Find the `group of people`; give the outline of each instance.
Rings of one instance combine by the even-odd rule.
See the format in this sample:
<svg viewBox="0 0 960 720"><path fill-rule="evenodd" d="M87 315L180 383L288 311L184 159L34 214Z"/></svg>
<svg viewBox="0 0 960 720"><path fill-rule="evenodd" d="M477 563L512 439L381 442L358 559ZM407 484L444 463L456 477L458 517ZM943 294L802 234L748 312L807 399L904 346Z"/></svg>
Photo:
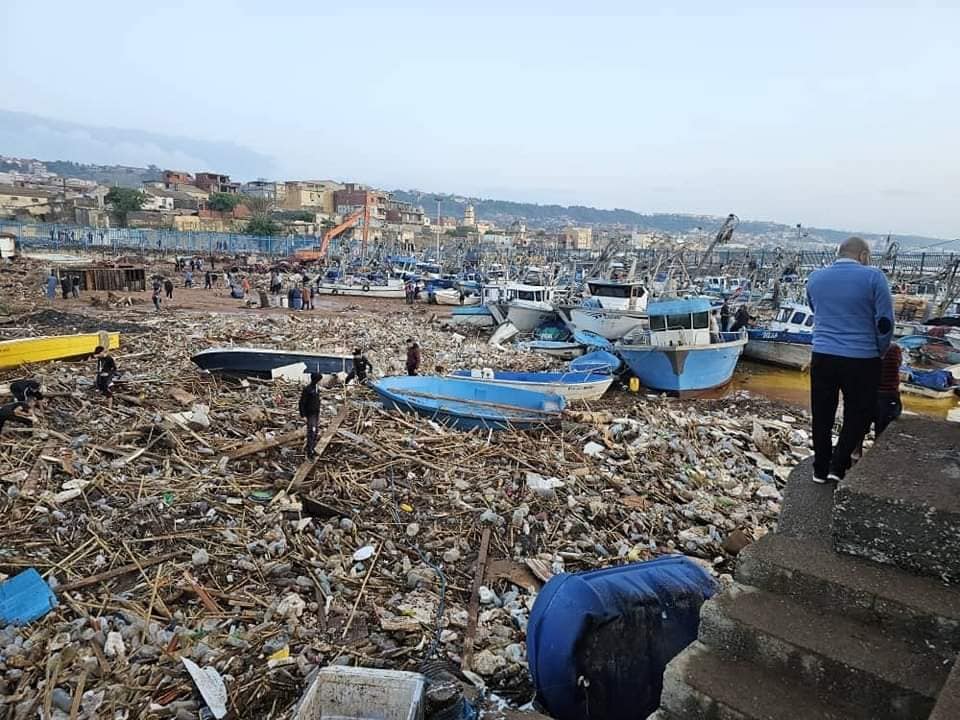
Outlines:
<svg viewBox="0 0 960 720"><path fill-rule="evenodd" d="M81 284L81 277L77 274L64 274L58 278L55 271L51 270L46 282L46 294L48 299L52 300L56 299L58 287L61 290L63 299L78 298Z"/></svg>
<svg viewBox="0 0 960 720"><path fill-rule="evenodd" d="M315 372L310 375L310 381L302 390L299 402L299 413L306 425L306 453L308 458L314 458L318 432L320 408L319 387L322 375ZM352 366L344 382L348 384L354 380L359 384L364 384L374 367L360 348L355 348L352 353ZM408 375L414 376L418 374L421 362L419 342L409 337L406 341L406 361L405 365Z"/></svg>

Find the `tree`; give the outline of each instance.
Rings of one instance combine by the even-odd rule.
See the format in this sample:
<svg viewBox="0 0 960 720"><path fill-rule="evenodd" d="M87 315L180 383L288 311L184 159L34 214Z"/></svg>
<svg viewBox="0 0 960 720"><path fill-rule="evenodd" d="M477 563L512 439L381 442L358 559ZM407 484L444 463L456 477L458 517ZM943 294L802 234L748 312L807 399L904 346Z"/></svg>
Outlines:
<svg viewBox="0 0 960 720"><path fill-rule="evenodd" d="M127 226L127 213L141 210L147 198L146 194L138 190L129 188L125 188L114 186L107 193L104 197L105 202L110 205L114 213L120 220L122 226Z"/></svg>
<svg viewBox="0 0 960 720"><path fill-rule="evenodd" d="M261 215L253 217L247 225L245 230L246 234L260 236L274 236L280 233L281 229L280 225L270 218L266 216Z"/></svg>
<svg viewBox="0 0 960 720"><path fill-rule="evenodd" d="M210 194L207 203L209 209L221 212L230 212L244 200L241 196L228 193L216 192Z"/></svg>
<svg viewBox="0 0 960 720"><path fill-rule="evenodd" d="M241 197L243 203L250 211L253 216L263 215L269 215L275 209L276 205L274 199L267 196L258 196L246 195Z"/></svg>

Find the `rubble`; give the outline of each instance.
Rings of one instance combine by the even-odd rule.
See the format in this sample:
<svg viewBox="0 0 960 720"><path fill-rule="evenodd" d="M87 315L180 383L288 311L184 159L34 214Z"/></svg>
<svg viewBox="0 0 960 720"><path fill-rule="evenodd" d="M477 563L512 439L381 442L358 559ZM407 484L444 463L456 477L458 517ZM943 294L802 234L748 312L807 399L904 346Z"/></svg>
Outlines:
<svg viewBox="0 0 960 720"><path fill-rule="evenodd" d="M92 392L90 364L55 362L32 368L52 397L36 429L6 428L0 442L0 513L7 519L0 548L0 573L8 576L34 566L55 589L61 604L32 625L0 627L0 716L35 718L45 705L82 718L119 717L154 719L195 716L206 703L185 664L224 684L227 710L236 718L287 718L319 667L339 663L414 671L431 653L459 666L470 646L470 668L486 687L520 706L531 698L524 643L526 622L537 589L554 574L603 567L680 551L698 558L717 575L728 573L735 553L773 528L786 471L810 452L802 412L786 419L778 406L741 398L684 402L612 391L597 408L570 412L561 429L524 433L459 433L414 416L386 413L366 388L334 386L321 391L323 427L345 413L319 461L294 482L305 459L295 382L219 378L202 373L188 359L195 351L228 343L329 352L365 347L378 375L403 371L405 337L420 339L424 366L542 369L551 359L490 346L474 336L455 343L439 323L405 310L382 314L179 314L176 322L160 321L145 309L119 307L104 311L122 334L116 395L109 403ZM96 319L45 310L4 331L39 334L102 324ZM28 372L21 369L0 375L1 383Z"/></svg>

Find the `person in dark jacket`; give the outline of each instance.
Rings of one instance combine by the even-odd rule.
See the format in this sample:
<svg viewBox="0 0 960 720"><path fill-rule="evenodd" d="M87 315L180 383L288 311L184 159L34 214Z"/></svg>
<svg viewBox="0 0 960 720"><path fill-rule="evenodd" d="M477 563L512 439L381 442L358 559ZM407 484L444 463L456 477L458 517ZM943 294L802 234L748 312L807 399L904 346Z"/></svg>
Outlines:
<svg viewBox="0 0 960 720"><path fill-rule="evenodd" d="M896 343L891 343L881 359L880 378L878 390L875 414L873 420L874 429L877 437L883 432L890 422L898 418L902 412L902 404L900 396L900 367L902 363L902 351Z"/></svg>
<svg viewBox="0 0 960 720"><path fill-rule="evenodd" d="M95 380L95 384L98 391L105 396L112 396L112 390L109 388L113 381L117 368L115 361L103 346L97 346L93 352L93 356L97 361Z"/></svg>
<svg viewBox="0 0 960 720"><path fill-rule="evenodd" d="M744 304L739 307L734 317L734 321L732 327L730 328L730 332L737 332L742 329L748 327L749 323L754 319L749 313L748 307Z"/></svg>
<svg viewBox="0 0 960 720"><path fill-rule="evenodd" d="M72 284L70 280L69 276L64 275L60 280L62 295L63 299L69 299L72 291Z"/></svg>
<svg viewBox="0 0 960 720"><path fill-rule="evenodd" d="M308 458L314 459L318 430L320 407L319 389L318 384L322 378L321 374L316 372L310 374L310 382L302 391L299 402L299 413L306 423L306 454Z"/></svg>
<svg viewBox="0 0 960 720"><path fill-rule="evenodd" d="M730 322L730 306L725 298L720 310L720 332L726 332Z"/></svg>
<svg viewBox="0 0 960 720"><path fill-rule="evenodd" d="M40 383L31 378L16 380L10 383L10 391L16 402L29 402L43 399Z"/></svg>
<svg viewBox="0 0 960 720"><path fill-rule="evenodd" d="M80 279L79 275L74 275L71 281L72 295L75 299L79 299Z"/></svg>
<svg viewBox="0 0 960 720"><path fill-rule="evenodd" d="M165 294L167 299L172 299L174 286L173 282L170 278L166 278L163 283L164 287Z"/></svg>
<svg viewBox="0 0 960 720"><path fill-rule="evenodd" d="M406 342L406 370L408 375L413 376L417 375L421 360L420 349L418 343L414 340L408 338Z"/></svg>
<svg viewBox="0 0 960 720"><path fill-rule="evenodd" d="M352 379L356 379L359 384L366 383L367 376L373 369L371 364L365 355L358 348L353 350L353 358L352 356L353 365L351 370L348 374L345 383L349 383Z"/></svg>
<svg viewBox="0 0 960 720"><path fill-rule="evenodd" d="M0 433L7 421L13 422L21 424L32 425L34 419L29 414L29 410L30 406L29 402L17 401L0 406Z"/></svg>

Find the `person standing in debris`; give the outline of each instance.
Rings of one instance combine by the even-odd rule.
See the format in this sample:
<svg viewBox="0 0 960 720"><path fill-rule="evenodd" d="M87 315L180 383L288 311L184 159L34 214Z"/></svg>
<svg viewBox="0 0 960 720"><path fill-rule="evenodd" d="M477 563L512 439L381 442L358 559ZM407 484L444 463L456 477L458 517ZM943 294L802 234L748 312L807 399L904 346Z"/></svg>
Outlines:
<svg viewBox="0 0 960 720"><path fill-rule="evenodd" d="M251 288L250 283L247 276L243 276L241 283L241 287L243 291L245 298L249 293Z"/></svg>
<svg viewBox="0 0 960 720"><path fill-rule="evenodd" d="M296 285L294 285L289 292L289 303L292 310L302 310L303 306L303 300L300 288Z"/></svg>
<svg viewBox="0 0 960 720"><path fill-rule="evenodd" d="M75 299L79 299L80 279L79 275L74 275L71 282L72 294Z"/></svg>
<svg viewBox="0 0 960 720"><path fill-rule="evenodd" d="M51 272L47 279L46 293L49 300L54 300L56 296L58 280L53 270Z"/></svg>
<svg viewBox="0 0 960 720"><path fill-rule="evenodd" d="M151 298L155 308L158 313L161 309L161 297L159 283L155 283L152 292Z"/></svg>
<svg viewBox="0 0 960 720"><path fill-rule="evenodd" d="M111 355L107 352L103 346L98 346L94 349L93 356L97 361L95 380L95 384L98 391L105 396L112 396L112 390L109 388L113 381L117 368L115 361Z"/></svg>
<svg viewBox="0 0 960 720"><path fill-rule="evenodd" d="M730 308L727 300L724 298L720 311L720 332L726 332L730 322Z"/></svg>
<svg viewBox="0 0 960 720"><path fill-rule="evenodd" d="M30 405L30 401L16 401L0 406L0 433L7 421L28 425L32 425L34 419L29 413Z"/></svg>
<svg viewBox="0 0 960 720"><path fill-rule="evenodd" d="M811 273L807 285L807 300L815 316L811 368L811 401L814 454L813 482L822 483L842 479L851 465L851 455L862 441L875 412L881 377L881 360L890 344L893 331L893 314L892 299L886 278L878 269L869 267L870 251L868 244L861 238L854 236L840 244L837 261L832 265ZM832 432L840 394L844 401L843 423L836 449L832 445Z"/></svg>
<svg viewBox="0 0 960 720"><path fill-rule="evenodd" d="M72 291L72 284L68 275L64 275L60 280L62 295L63 299L68 300Z"/></svg>
<svg viewBox="0 0 960 720"><path fill-rule="evenodd" d="M738 332L742 329L747 327L751 321L755 319L750 315L746 304L742 304L735 313L733 325L730 329L730 332Z"/></svg>
<svg viewBox="0 0 960 720"><path fill-rule="evenodd" d="M187 270L184 277L185 283L185 288L192 288L193 276L193 270Z"/></svg>
<svg viewBox="0 0 960 720"><path fill-rule="evenodd" d="M204 289L212 289L212 274L208 269L204 276Z"/></svg>
<svg viewBox="0 0 960 720"><path fill-rule="evenodd" d="M412 284L408 279L404 283L405 300L406 304L412 304L413 300Z"/></svg>
<svg viewBox="0 0 960 720"><path fill-rule="evenodd" d="M345 380L345 384L348 384L352 379L356 379L359 385L365 383L367 379L368 373L372 372L373 368L367 357L363 354L359 348L354 348L352 355L352 368Z"/></svg>
<svg viewBox="0 0 960 720"><path fill-rule="evenodd" d="M406 342L406 370L408 375L413 376L417 375L421 360L420 348L417 342L409 337Z"/></svg>
<svg viewBox="0 0 960 720"><path fill-rule="evenodd" d="M16 380L10 383L10 391L15 400L19 402L25 402L43 399L41 385L37 380L30 378Z"/></svg>
<svg viewBox="0 0 960 720"><path fill-rule="evenodd" d="M320 407L319 389L318 384L322 377L320 373L315 372L310 374L310 382L302 391L299 402L299 412L301 417L305 419L306 425L306 454L308 458L314 459L318 430Z"/></svg>
<svg viewBox="0 0 960 720"><path fill-rule="evenodd" d="M165 294L167 299L173 299L173 294L174 284L170 278L166 278L163 283L164 287Z"/></svg>

